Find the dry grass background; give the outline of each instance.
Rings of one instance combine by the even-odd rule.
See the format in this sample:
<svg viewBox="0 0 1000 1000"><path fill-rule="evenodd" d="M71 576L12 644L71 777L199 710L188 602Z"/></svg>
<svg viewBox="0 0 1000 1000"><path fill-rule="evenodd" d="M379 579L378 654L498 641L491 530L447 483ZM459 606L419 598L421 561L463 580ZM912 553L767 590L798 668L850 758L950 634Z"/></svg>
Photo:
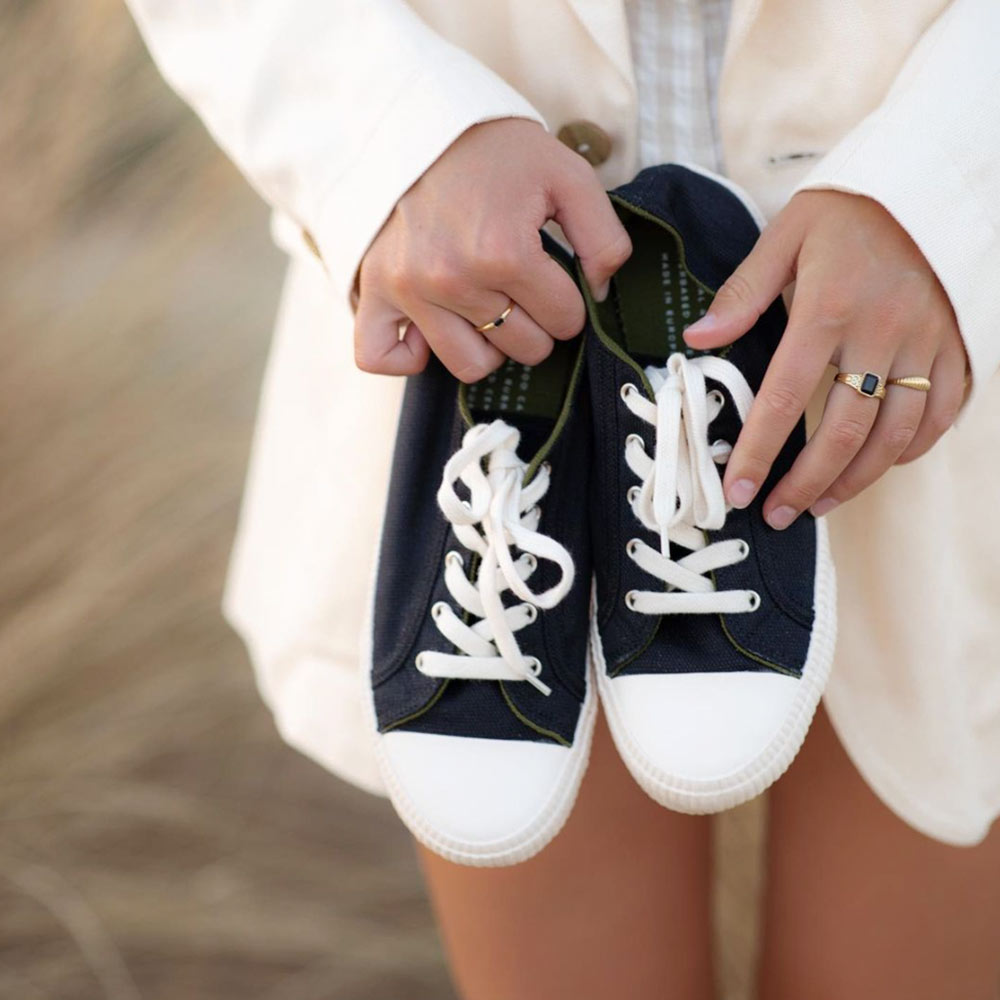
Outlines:
<svg viewBox="0 0 1000 1000"><path fill-rule="evenodd" d="M283 272L283 259L268 239L266 210L155 71L118 0L70 4L46 0L3 0L0 17L0 999L9 1000L335 1000L448 998L452 996L410 845L385 803L338 782L281 744L255 691L243 649L221 620L218 604L238 507L258 386ZM743 1000L753 951L762 809L753 805L722 818L718 832L717 940L727 1000Z"/></svg>

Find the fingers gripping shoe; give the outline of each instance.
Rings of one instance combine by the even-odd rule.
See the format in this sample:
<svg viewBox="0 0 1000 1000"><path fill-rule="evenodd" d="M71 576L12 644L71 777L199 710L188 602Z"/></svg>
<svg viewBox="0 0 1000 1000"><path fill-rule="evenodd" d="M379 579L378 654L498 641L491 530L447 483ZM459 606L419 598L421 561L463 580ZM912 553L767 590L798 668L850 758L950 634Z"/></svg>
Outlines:
<svg viewBox="0 0 1000 1000"><path fill-rule="evenodd" d="M771 531L762 519L761 503L805 441L801 420L756 499L745 511L727 508L720 476L786 323L782 302L775 302L746 336L719 352L698 354L684 346L682 330L706 311L714 292L753 247L760 230L752 211L729 183L675 164L646 169L609 195L633 242L633 254L616 274L605 302L596 304L583 281L591 328L588 361L596 452L592 515L596 585L591 645L601 697L618 750L639 784L661 804L694 814L726 809L759 794L784 771L800 747L828 676L835 636L834 576L824 524L805 514L784 532Z"/></svg>
<svg viewBox="0 0 1000 1000"><path fill-rule="evenodd" d="M596 711L596 693L587 678L587 631L591 570L586 510L591 447L583 359L584 337L558 344L550 357L533 369L511 362L477 385L460 387L436 361L408 382L402 409L380 551L370 628L372 697L378 762L394 807L414 835L430 849L455 862L480 866L512 864L536 854L558 832L572 807L587 761Z"/></svg>

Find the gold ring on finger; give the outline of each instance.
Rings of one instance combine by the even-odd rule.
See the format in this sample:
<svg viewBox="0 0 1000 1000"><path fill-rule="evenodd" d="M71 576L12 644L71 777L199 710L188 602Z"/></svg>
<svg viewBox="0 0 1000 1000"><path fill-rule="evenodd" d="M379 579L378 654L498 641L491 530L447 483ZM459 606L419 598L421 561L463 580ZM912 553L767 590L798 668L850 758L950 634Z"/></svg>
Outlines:
<svg viewBox="0 0 1000 1000"><path fill-rule="evenodd" d="M512 311L515 305L514 301L510 299L508 304L501 314L493 320L489 322L475 327L476 332L485 333L491 330L502 326Z"/></svg>
<svg viewBox="0 0 1000 1000"><path fill-rule="evenodd" d="M869 371L862 373L852 373L838 372L834 381L847 385L856 391L860 395L881 400L886 396L886 382L884 378L875 373Z"/></svg>
<svg viewBox="0 0 1000 1000"><path fill-rule="evenodd" d="M890 386L899 386L923 392L929 392L931 388L931 382L928 378L921 376L905 376L903 377L889 378L886 384Z"/></svg>

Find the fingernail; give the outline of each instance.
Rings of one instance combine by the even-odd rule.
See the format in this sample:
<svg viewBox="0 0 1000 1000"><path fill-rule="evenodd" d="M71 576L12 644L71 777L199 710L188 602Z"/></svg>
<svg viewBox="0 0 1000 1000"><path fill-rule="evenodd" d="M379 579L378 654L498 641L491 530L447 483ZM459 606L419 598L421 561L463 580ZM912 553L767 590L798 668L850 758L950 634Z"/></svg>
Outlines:
<svg viewBox="0 0 1000 1000"><path fill-rule="evenodd" d="M602 302L606 299L609 292L610 283L609 281L605 281L595 290L594 297L597 302Z"/></svg>
<svg viewBox="0 0 1000 1000"><path fill-rule="evenodd" d="M757 492L757 485L752 481L746 478L737 480L729 487L728 494L729 501L735 508L742 509L750 504Z"/></svg>
<svg viewBox="0 0 1000 1000"><path fill-rule="evenodd" d="M691 333L696 334L706 333L711 331L719 325L719 320L713 313L706 313L700 319L686 327L684 331L685 334Z"/></svg>
<svg viewBox="0 0 1000 1000"><path fill-rule="evenodd" d="M785 530L795 519L798 512L793 508L789 506L781 506L776 508L768 515L766 519L771 528L778 530Z"/></svg>
<svg viewBox="0 0 1000 1000"><path fill-rule="evenodd" d="M818 500L810 509L812 515L818 518L827 514L838 506L840 501L832 497L829 497Z"/></svg>

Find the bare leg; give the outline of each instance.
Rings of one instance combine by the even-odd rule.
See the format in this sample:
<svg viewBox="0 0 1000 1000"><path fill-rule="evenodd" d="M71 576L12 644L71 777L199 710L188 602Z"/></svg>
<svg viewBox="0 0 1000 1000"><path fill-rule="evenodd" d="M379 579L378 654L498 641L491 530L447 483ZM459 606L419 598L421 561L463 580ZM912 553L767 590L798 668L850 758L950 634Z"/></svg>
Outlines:
<svg viewBox="0 0 1000 1000"><path fill-rule="evenodd" d="M709 903L710 846L707 819L674 814L655 804L638 788L619 760L603 720L599 719L590 766L573 813L561 834L539 855L524 864L502 869L476 869L457 866L421 849L421 858L457 986L464 1000L655 1000L708 1000L712 996Z"/></svg>
<svg viewBox="0 0 1000 1000"><path fill-rule="evenodd" d="M995 1000L1000 994L1000 829L994 829L985 842L974 848L949 847L915 832L881 804L864 782L841 747L825 712L820 712L798 760L771 792L765 927L760 1000Z"/></svg>

